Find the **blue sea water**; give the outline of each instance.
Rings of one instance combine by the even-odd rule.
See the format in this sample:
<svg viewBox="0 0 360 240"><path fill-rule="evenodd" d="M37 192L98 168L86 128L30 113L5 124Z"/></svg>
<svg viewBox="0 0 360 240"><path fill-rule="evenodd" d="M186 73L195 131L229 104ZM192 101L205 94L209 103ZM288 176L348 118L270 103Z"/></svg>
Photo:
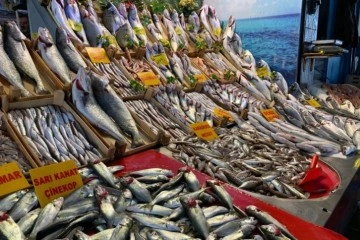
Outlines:
<svg viewBox="0 0 360 240"><path fill-rule="evenodd" d="M269 65L272 70L281 72L287 81L292 84L296 79L296 72L299 42L300 28L300 14L292 14L290 15L276 16L261 18L244 19L236 20L236 27L235 31L240 35L243 44L243 48L251 51L257 61L261 59L265 60Z"/></svg>

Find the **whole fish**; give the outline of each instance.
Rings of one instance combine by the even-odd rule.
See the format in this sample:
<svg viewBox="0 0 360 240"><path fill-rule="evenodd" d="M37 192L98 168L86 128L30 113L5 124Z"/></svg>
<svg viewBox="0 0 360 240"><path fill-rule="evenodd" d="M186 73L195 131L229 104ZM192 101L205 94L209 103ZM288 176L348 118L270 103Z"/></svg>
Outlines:
<svg viewBox="0 0 360 240"><path fill-rule="evenodd" d="M197 33L199 32L200 28L200 19L196 12L194 11L192 11L188 18L188 21L190 26L188 27L190 32Z"/></svg>
<svg viewBox="0 0 360 240"><path fill-rule="evenodd" d="M23 233L27 235L28 234L29 234L35 223L41 210L41 208L35 208L37 209L33 210L20 219L17 223L17 224Z"/></svg>
<svg viewBox="0 0 360 240"><path fill-rule="evenodd" d="M35 92L39 94L48 93L48 91L44 87L42 80L36 67L26 46L24 42L23 42L26 38L17 26L15 22L9 21L4 23L5 43L5 49L9 57L20 72L24 74L36 82Z"/></svg>
<svg viewBox="0 0 360 240"><path fill-rule="evenodd" d="M10 211L9 214L13 219L15 221L17 221L26 215L34 206L38 204L38 200L34 191L28 191L25 195L24 194L20 200L16 203Z"/></svg>
<svg viewBox="0 0 360 240"><path fill-rule="evenodd" d="M139 42L129 22L127 21L120 27L116 34L116 38L119 45L123 48L130 47L130 48L134 47L139 46Z"/></svg>
<svg viewBox="0 0 360 240"><path fill-rule="evenodd" d="M102 33L102 29L95 16L89 13L84 6L80 6L80 12L81 18L86 35L88 41L91 47L101 47L102 43L101 36L103 35Z"/></svg>
<svg viewBox="0 0 360 240"><path fill-rule="evenodd" d="M102 17L104 25L110 32L111 34L115 35L120 26L124 24L125 20L118 10L112 2L108 2L108 3L103 12L103 16Z"/></svg>
<svg viewBox="0 0 360 240"><path fill-rule="evenodd" d="M82 42L68 24L68 23L64 8L65 7L64 0L52 0L50 8L52 12L54 17L59 25L63 27L69 35L72 38L78 41L78 42Z"/></svg>
<svg viewBox="0 0 360 240"><path fill-rule="evenodd" d="M71 20L75 23L79 25L81 27L78 29L74 30L75 33L82 42L87 45L89 44L87 38L86 39L86 34L81 22L81 17L77 1L71 0L66 0L66 5L64 10L67 18Z"/></svg>
<svg viewBox="0 0 360 240"><path fill-rule="evenodd" d="M47 204L41 211L36 221L32 231L30 235L30 238L35 239L37 235L38 232L44 229L53 222L53 221L56 217L63 203L64 199L63 197L60 197Z"/></svg>
<svg viewBox="0 0 360 240"><path fill-rule="evenodd" d="M0 56L2 56L0 59L0 75L1 75L11 84L16 87L20 89L21 91L22 96L30 96L30 92L24 87L21 77L14 64L9 57L5 51L4 46L4 42L3 29L1 25L0 26Z"/></svg>
<svg viewBox="0 0 360 240"><path fill-rule="evenodd" d="M153 200L152 199L150 192L147 189L143 187L143 185L134 178L132 177L124 177L120 179L121 184L123 185L130 190L133 195L140 201L142 202L149 203Z"/></svg>
<svg viewBox="0 0 360 240"><path fill-rule="evenodd" d="M24 235L19 227L11 217L7 214L3 212L0 212L0 239L7 240L24 240L26 239Z"/></svg>
<svg viewBox="0 0 360 240"><path fill-rule="evenodd" d="M39 37L37 46L41 56L53 72L55 72L60 78L64 83L71 83L70 72L65 61L62 57L56 46L50 33L48 29L46 28L39 27L38 31L38 35Z"/></svg>
<svg viewBox="0 0 360 240"><path fill-rule="evenodd" d="M115 123L104 111L98 104L95 99L91 85L91 80L88 72L81 67L79 71L78 71L76 80L72 83L72 99L73 103L78 110L93 124L117 140L122 144L126 144L126 141Z"/></svg>
<svg viewBox="0 0 360 240"><path fill-rule="evenodd" d="M145 30L139 18L137 9L135 5L136 4L131 4L128 11L128 18L129 22L135 33L138 39L141 41L143 47L144 46L145 46L147 42L147 38Z"/></svg>
<svg viewBox="0 0 360 240"><path fill-rule="evenodd" d="M136 147L140 146L144 144L144 142L138 130L135 122L128 109L120 97L116 93L113 89L109 84L109 80L105 77L100 76L92 71L91 76L91 83L96 101L102 108L117 124L123 132L132 137L132 145Z"/></svg>
<svg viewBox="0 0 360 240"><path fill-rule="evenodd" d="M276 220L276 219L266 212L263 211L259 209L256 206L250 205L246 207L246 211L248 214L253 216L257 218L263 224L275 224L288 238L292 239L296 239L286 228L285 226L284 226Z"/></svg>
<svg viewBox="0 0 360 240"><path fill-rule="evenodd" d="M64 28L60 27L59 26L56 30L56 46L67 65L73 72L77 73L80 67L82 67L86 68L87 66L85 62L69 38Z"/></svg>

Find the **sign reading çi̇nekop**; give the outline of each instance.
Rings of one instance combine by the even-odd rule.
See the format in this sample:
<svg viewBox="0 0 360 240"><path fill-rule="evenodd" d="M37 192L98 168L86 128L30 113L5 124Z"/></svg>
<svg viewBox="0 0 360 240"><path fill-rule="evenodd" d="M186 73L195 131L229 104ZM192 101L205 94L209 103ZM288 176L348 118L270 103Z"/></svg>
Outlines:
<svg viewBox="0 0 360 240"><path fill-rule="evenodd" d="M74 161L70 160L67 161L38 168L29 171L35 190L35 192L39 200L41 206L44 207L46 204L59 197L63 197L67 195L73 191L81 187L83 184L81 177L78 172L77 167Z"/></svg>

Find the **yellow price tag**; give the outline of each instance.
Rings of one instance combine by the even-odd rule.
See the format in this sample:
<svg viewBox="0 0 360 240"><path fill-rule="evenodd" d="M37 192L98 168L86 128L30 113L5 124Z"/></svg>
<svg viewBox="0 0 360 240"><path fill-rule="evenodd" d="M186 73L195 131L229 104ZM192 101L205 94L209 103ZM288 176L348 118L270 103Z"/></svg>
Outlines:
<svg viewBox="0 0 360 240"><path fill-rule="evenodd" d="M200 138L207 141L212 141L219 137L218 136L215 131L208 123L209 122L203 121L205 122L200 122L194 123L190 125L191 129L194 131L198 138Z"/></svg>
<svg viewBox="0 0 360 240"><path fill-rule="evenodd" d="M214 36L219 37L221 33L221 29L222 28L218 27L214 29L213 30L212 32Z"/></svg>
<svg viewBox="0 0 360 240"><path fill-rule="evenodd" d="M38 32L33 32L31 35L32 39L37 39L38 37Z"/></svg>
<svg viewBox="0 0 360 240"><path fill-rule="evenodd" d="M270 77L271 74L269 70L267 69L269 68L263 67L259 68L256 69L257 75L261 78L266 77Z"/></svg>
<svg viewBox="0 0 360 240"><path fill-rule="evenodd" d="M355 168L353 169L358 169L360 166L360 158L358 158L355 162L353 167Z"/></svg>
<svg viewBox="0 0 360 240"><path fill-rule="evenodd" d="M264 110L260 110L264 117L270 122L274 121L275 118L280 119L279 115L278 114L275 110L276 109L262 109Z"/></svg>
<svg viewBox="0 0 360 240"><path fill-rule="evenodd" d="M215 107L217 108L214 108L213 112L215 116L222 117L226 117L230 120L228 121L234 121L234 120L229 113L229 112L221 108Z"/></svg>
<svg viewBox="0 0 360 240"><path fill-rule="evenodd" d="M12 162L7 164L0 166L0 196L3 196L16 191L26 188L30 186L28 182L24 176L21 170L16 162Z"/></svg>
<svg viewBox="0 0 360 240"><path fill-rule="evenodd" d="M148 72L141 72L137 73L137 75L142 82L143 82L145 86L149 86L160 85L160 81L158 77L153 73L155 72L150 71Z"/></svg>
<svg viewBox="0 0 360 240"><path fill-rule="evenodd" d="M88 54L91 61L91 62L96 63L110 63L110 59L108 57L104 48L87 47L85 48Z"/></svg>
<svg viewBox="0 0 360 240"><path fill-rule="evenodd" d="M182 33L182 29L178 26L176 26L175 31L177 35L181 35Z"/></svg>
<svg viewBox="0 0 360 240"><path fill-rule="evenodd" d="M83 185L82 179L79 173L76 165L73 160L63 162L54 164L38 168L32 169L29 172L33 184L35 189L35 192L39 200L41 207L43 207L48 203L55 199L60 197L64 197L79 188Z"/></svg>
<svg viewBox="0 0 360 240"><path fill-rule="evenodd" d="M81 32L83 28L82 24L74 21L70 19L67 20L69 26L76 32Z"/></svg>
<svg viewBox="0 0 360 240"><path fill-rule="evenodd" d="M207 77L203 74L198 74L194 75L194 78L199 82L203 82L207 81Z"/></svg>
<svg viewBox="0 0 360 240"><path fill-rule="evenodd" d="M321 106L318 101L317 101L314 99L309 99L311 100L307 100L307 103L311 106L315 107L316 108L320 108Z"/></svg>
<svg viewBox="0 0 360 240"><path fill-rule="evenodd" d="M169 63L169 61L165 53L160 53L162 54L158 54L151 57L154 62L159 65L168 65Z"/></svg>
<svg viewBox="0 0 360 240"><path fill-rule="evenodd" d="M136 35L145 35L146 33L144 28L142 27L134 27L133 29Z"/></svg>

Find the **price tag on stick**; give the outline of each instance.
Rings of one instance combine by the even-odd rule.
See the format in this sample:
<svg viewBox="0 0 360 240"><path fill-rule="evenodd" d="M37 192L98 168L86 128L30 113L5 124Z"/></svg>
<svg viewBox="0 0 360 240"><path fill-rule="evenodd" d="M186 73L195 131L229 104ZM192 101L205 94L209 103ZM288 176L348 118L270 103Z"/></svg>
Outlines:
<svg viewBox="0 0 360 240"><path fill-rule="evenodd" d="M208 122L204 121L205 122L200 122L194 123L190 125L191 129L194 131L198 138L200 138L204 140L209 141L215 140L218 136L213 128L211 127L210 126Z"/></svg>
<svg viewBox="0 0 360 240"><path fill-rule="evenodd" d="M22 189L27 188L30 186L28 182L24 176L21 170L16 162L12 162L7 164L0 166L0 196L3 196L13 192L15 192Z"/></svg>
<svg viewBox="0 0 360 240"><path fill-rule="evenodd" d="M63 162L54 164L38 168L32 169L29 172L33 184L35 189L35 192L39 200L41 207L43 207L48 203L57 198L66 196L83 185L82 179L79 173L76 165L73 160Z"/></svg>
<svg viewBox="0 0 360 240"><path fill-rule="evenodd" d="M158 77L153 73L155 72L150 71L148 72L141 72L137 73L137 75L142 82L143 82L145 86L154 86L160 85L160 81Z"/></svg>

